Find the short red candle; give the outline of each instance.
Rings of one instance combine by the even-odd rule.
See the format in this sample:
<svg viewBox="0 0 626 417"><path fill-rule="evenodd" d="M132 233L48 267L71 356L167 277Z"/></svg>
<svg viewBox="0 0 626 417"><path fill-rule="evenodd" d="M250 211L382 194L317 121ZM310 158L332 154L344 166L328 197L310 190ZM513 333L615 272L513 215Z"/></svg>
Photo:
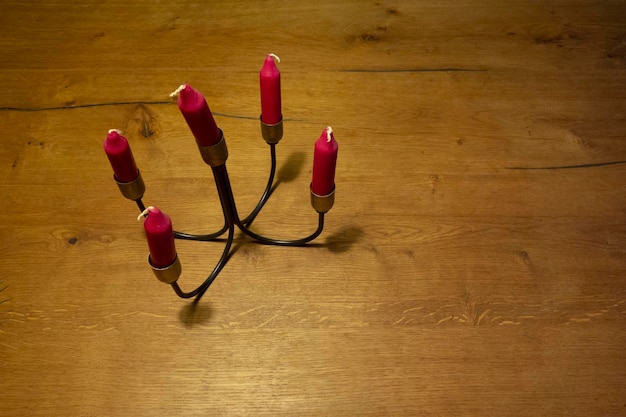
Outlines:
<svg viewBox="0 0 626 417"><path fill-rule="evenodd" d="M313 163L313 167L311 189L313 193L320 196L324 196L330 194L334 187L334 180L336 164L338 149L338 145L336 141L331 127L329 125L322 133L315 143Z"/></svg>
<svg viewBox="0 0 626 417"><path fill-rule="evenodd" d="M131 149L127 140L124 136L122 136L120 131L112 129L108 133L103 145L104 150L106 153L114 172L115 177L117 181L124 183L130 182L136 179L138 175L138 170Z"/></svg>
<svg viewBox="0 0 626 417"><path fill-rule="evenodd" d="M221 133L217 126L213 116L204 97L201 93L190 86L185 84L180 86L172 95L178 94L177 104L195 138L198 145L205 146L210 146L216 144L221 138Z"/></svg>
<svg viewBox="0 0 626 417"><path fill-rule="evenodd" d="M282 120L281 99L280 73L274 60L275 59L280 63L280 59L274 54L268 54L260 72L260 85L261 107L262 108L261 117L262 122L269 124L276 124Z"/></svg>
<svg viewBox="0 0 626 417"><path fill-rule="evenodd" d="M157 268L163 268L172 264L176 257L176 251L174 241L173 230L170 217L165 214L159 209L155 207L150 207L146 210L147 217L144 223L144 227L146 234L150 255L150 263Z"/></svg>

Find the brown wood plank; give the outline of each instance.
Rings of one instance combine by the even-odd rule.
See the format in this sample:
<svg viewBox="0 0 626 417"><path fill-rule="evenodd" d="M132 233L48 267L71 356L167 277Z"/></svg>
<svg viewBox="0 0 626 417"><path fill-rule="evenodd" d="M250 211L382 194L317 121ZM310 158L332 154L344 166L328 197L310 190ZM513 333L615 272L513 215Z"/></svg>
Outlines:
<svg viewBox="0 0 626 417"><path fill-rule="evenodd" d="M94 0L87 2L2 2L0 17L0 132L0 170L0 416L325 415L557 415L590 416L623 415L625 409L626 275L626 96L626 5L617 0L510 1L301 1L163 2ZM279 238L294 238L313 231L317 219L308 199L314 141L331 124L340 146L336 178L336 200L320 237L308 247L283 248L256 244L237 232L232 258L198 305L177 298L170 288L156 280L146 263L147 248L136 205L120 196L101 145L109 128L121 129L128 138L147 186L145 201L171 214L176 229L206 234L223 224L214 181L169 93L182 83L190 83L205 94L229 145L228 169L240 213L250 211L265 187L270 152L260 136L258 74L265 53L280 55L285 136L277 148L279 185L252 229ZM180 287L190 290L209 274L222 250L223 242L198 242L176 241L183 270Z"/></svg>

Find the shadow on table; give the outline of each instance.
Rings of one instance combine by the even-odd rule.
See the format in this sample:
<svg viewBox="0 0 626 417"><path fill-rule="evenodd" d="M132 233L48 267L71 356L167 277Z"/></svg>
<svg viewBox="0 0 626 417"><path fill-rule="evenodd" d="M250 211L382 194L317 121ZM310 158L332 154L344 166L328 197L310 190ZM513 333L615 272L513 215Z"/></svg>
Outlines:
<svg viewBox="0 0 626 417"><path fill-rule="evenodd" d="M290 182L296 179L300 174L302 170L304 163L306 159L306 154L303 152L293 152L278 170L276 175L278 182Z"/></svg>
<svg viewBox="0 0 626 417"><path fill-rule="evenodd" d="M277 171L275 177L273 185L271 189L271 194L278 188L281 183L285 183L293 181L299 176L301 172L307 155L303 152L293 152L287 159Z"/></svg>
<svg viewBox="0 0 626 417"><path fill-rule="evenodd" d="M348 251L355 243L359 241L363 234L363 229L354 225L348 225L327 237L325 245L329 251L339 253Z"/></svg>
<svg viewBox="0 0 626 417"><path fill-rule="evenodd" d="M212 310L209 304L205 303L201 303L189 302L180 310L179 317L182 324L187 328L191 328L195 325L203 324L209 321L212 314Z"/></svg>
<svg viewBox="0 0 626 417"><path fill-rule="evenodd" d="M325 246L329 251L338 253L347 251L351 248L353 244L360 240L363 234L363 229L354 225L348 225L335 233L327 237L325 244L312 243L308 245L313 246ZM306 153L302 152L293 152L288 158L277 172L276 177L277 179L272 190L273 192L281 182L290 182L296 179L300 174L303 168L306 157Z"/></svg>

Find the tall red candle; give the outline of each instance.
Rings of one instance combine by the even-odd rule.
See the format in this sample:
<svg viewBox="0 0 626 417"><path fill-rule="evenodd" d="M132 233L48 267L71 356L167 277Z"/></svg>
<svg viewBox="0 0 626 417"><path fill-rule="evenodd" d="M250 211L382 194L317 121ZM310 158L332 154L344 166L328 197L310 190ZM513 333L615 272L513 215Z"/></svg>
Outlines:
<svg viewBox="0 0 626 417"><path fill-rule="evenodd" d="M210 146L216 144L221 138L221 133L217 126L213 116L203 95L198 91L185 83L170 95L174 96L178 94L177 104L196 140L197 144L204 146Z"/></svg>
<svg viewBox="0 0 626 417"><path fill-rule="evenodd" d="M148 207L144 213L148 215L144 224L150 255L150 263L157 268L163 268L172 264L177 256L174 241L173 230L170 217L165 214L159 209L155 207Z"/></svg>
<svg viewBox="0 0 626 417"><path fill-rule="evenodd" d="M282 120L280 74L275 62L275 58L280 63L279 57L274 54L268 54L265 60L262 68L260 72L260 85L261 107L262 108L261 117L262 122L269 124L276 124Z"/></svg>
<svg viewBox="0 0 626 417"><path fill-rule="evenodd" d="M334 181L338 149L338 145L334 137L332 128L329 125L322 133L315 143L311 189L313 193L320 196L324 196L330 194L334 187Z"/></svg>
<svg viewBox="0 0 626 417"><path fill-rule="evenodd" d="M113 169L116 180L123 183L131 182L136 179L138 175L138 170L131 149L127 140L121 133L119 130L112 129L108 133L103 145L104 150L108 158Z"/></svg>

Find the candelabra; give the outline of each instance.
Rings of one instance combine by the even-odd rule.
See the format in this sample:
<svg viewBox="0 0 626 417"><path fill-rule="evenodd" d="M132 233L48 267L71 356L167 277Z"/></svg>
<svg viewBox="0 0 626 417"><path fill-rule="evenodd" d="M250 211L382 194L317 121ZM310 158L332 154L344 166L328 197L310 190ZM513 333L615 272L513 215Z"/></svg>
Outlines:
<svg viewBox="0 0 626 417"><path fill-rule="evenodd" d="M197 241L213 241L228 233L224 249L212 272L197 288L188 292L182 290L177 283L183 269L177 255L171 264L163 268L155 267L148 256L148 262L156 277L161 281L171 285L175 293L182 298L195 298L194 302L198 301L208 289L225 265L229 259L234 238L235 226L255 241L263 244L285 246L301 246L313 240L321 234L324 226L324 216L332 207L334 203L334 187L328 195L318 196L311 190L311 205L318 214L318 222L317 229L310 235L300 239L290 240L282 240L265 237L250 230L250 226L260 212L272 193L276 168L276 146L283 136L282 120L275 124L267 124L261 121L261 127L262 137L270 147L271 165L268 181L264 191L254 209L245 218L241 219L238 213L226 167L228 152L223 133L220 128L221 139L215 144L210 146L197 145L204 162L211 167L222 209L224 218L224 224L221 229L213 233L201 235L190 234L177 231L173 232L174 238ZM119 182L116 177L116 182L123 196L135 202L142 213L146 213L146 208L142 200L145 190L145 186L140 173L132 182Z"/></svg>

